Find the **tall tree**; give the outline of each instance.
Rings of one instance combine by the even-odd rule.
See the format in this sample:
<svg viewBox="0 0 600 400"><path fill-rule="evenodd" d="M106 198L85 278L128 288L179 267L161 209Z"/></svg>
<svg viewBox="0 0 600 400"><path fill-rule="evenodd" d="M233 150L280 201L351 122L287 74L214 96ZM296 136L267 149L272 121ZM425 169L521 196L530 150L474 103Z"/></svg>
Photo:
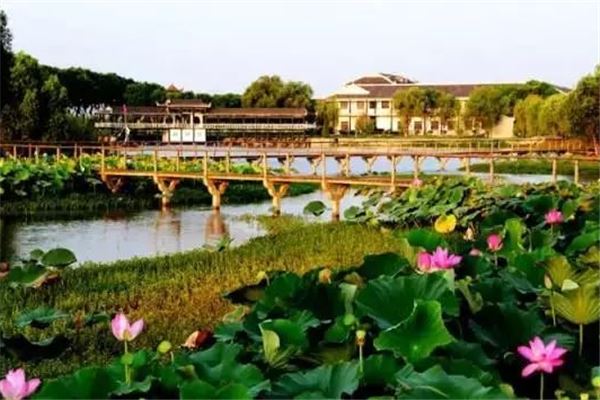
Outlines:
<svg viewBox="0 0 600 400"><path fill-rule="evenodd" d="M488 135L490 134L491 130L499 120L505 109L503 97L505 94L501 88L494 86L486 86L482 87L478 87L472 91L466 104L465 117L473 119L481 125Z"/></svg>
<svg viewBox="0 0 600 400"><path fill-rule="evenodd" d="M316 106L317 120L317 125L321 127L321 131L324 136L335 132L339 119L339 110L337 101L335 101L335 98L323 100L318 102Z"/></svg>
<svg viewBox="0 0 600 400"><path fill-rule="evenodd" d="M594 73L583 77L578 83L575 89L569 94L565 105L568 120L571 127L572 134L578 136L587 138L594 143L597 155L600 152L599 137L600 131L600 120L598 117L600 110L600 66L597 66Z"/></svg>
<svg viewBox="0 0 600 400"><path fill-rule="evenodd" d="M61 83L56 75L50 75L43 84L41 91L41 95L43 103L42 109L48 115L42 115L42 120L45 124L42 127L42 139L50 141L58 141L68 139L66 126L67 124L67 114L66 110L68 105L68 94L66 89Z"/></svg>
<svg viewBox="0 0 600 400"><path fill-rule="evenodd" d="M127 85L124 95L125 104L136 106L146 106L153 105L158 102L164 102L166 99L166 91L163 86L152 83L143 82L139 83L134 83Z"/></svg>
<svg viewBox="0 0 600 400"><path fill-rule="evenodd" d="M569 122L567 118L566 107L567 96L563 94L555 94L546 98L540 108L538 125L541 133L545 135L558 136L570 136L570 131Z"/></svg>
<svg viewBox="0 0 600 400"><path fill-rule="evenodd" d="M11 101L12 97L10 90L10 70L13 62L12 43L12 35L8 27L8 20L4 11L0 9L0 117L1 119L2 112Z"/></svg>
<svg viewBox="0 0 600 400"><path fill-rule="evenodd" d="M399 90L394 94L393 99L394 108L395 108L402 122L402 129L405 136L408 136L410 123L412 117L418 115L418 106L419 98L421 97L419 88L414 87L407 90Z"/></svg>
<svg viewBox="0 0 600 400"><path fill-rule="evenodd" d="M250 84L243 94L241 99L243 107L299 107L312 108L312 98L313 92L311 87L307 84L295 81L285 82L277 75L271 76L262 76Z"/></svg>
<svg viewBox="0 0 600 400"><path fill-rule="evenodd" d="M448 121L452 118L457 118L460 113L460 104L456 97L449 93L445 92L442 92L438 95L435 113L440 119L440 125L439 129L442 130L442 125L446 125Z"/></svg>

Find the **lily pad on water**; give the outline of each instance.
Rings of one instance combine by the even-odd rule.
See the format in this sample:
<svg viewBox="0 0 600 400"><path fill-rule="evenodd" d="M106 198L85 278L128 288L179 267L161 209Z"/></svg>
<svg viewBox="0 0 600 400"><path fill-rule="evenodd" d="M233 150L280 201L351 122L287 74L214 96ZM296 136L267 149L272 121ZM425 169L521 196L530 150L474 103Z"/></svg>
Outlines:
<svg viewBox="0 0 600 400"><path fill-rule="evenodd" d="M67 249L61 248L58 248L47 251L43 256L40 261L44 266L51 267L63 268L72 264L76 262L77 260L73 252Z"/></svg>
<svg viewBox="0 0 600 400"><path fill-rule="evenodd" d="M21 313L16 320L16 325L19 329L29 325L33 327L41 329L49 326L54 321L61 319L68 318L70 315L52 308L42 306L32 310Z"/></svg>

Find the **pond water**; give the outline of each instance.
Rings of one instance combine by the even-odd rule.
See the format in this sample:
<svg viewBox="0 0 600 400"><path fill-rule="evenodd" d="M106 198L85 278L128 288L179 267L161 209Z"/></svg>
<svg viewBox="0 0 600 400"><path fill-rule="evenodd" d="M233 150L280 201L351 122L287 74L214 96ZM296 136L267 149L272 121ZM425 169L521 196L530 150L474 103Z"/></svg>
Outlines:
<svg viewBox="0 0 600 400"><path fill-rule="evenodd" d="M79 261L97 261L106 262L140 256L149 256L176 252L216 245L227 234L233 241L232 245L239 245L254 237L266 234L255 219L243 217L247 215L265 215L270 213L271 201L252 204L223 206L220 212L200 207L184 209L158 210L147 210L133 213L111 212L99 217L64 220L53 219L24 221L20 220L0 220L0 260L9 260L16 256L25 256L34 248L48 249L60 246L71 249L76 254ZM307 195L284 198L282 202L282 213L301 215L306 204L314 199L329 203L322 192L318 191ZM497 174L499 178L509 182L541 182L550 180L548 175L509 175ZM364 199L351 193L342 200L341 211L353 205L359 205ZM373 171L382 172L389 170L389 162L381 157L373 165ZM353 159L351 165L353 173L366 172L366 165L361 159ZM424 173L437 171L437 160L426 159L422 167ZM310 173L310 164L304 160L296 160L292 166L301 172ZM398 165L398 172L412 171L412 162L404 158ZM445 173L456 173L459 164L456 159L448 163ZM304 217L327 222L332 216L327 212L318 218ZM337 167L335 160L328 160L328 171L335 171ZM485 178L487 174L478 174Z"/></svg>

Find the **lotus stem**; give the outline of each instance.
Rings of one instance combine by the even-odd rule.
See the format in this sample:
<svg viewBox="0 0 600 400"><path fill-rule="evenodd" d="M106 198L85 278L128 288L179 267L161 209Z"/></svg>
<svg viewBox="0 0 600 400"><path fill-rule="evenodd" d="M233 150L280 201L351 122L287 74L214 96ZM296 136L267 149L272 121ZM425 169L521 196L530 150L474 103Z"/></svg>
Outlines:
<svg viewBox="0 0 600 400"><path fill-rule="evenodd" d="M495 267L498 268L498 258L497 253L494 253L494 259Z"/></svg>
<svg viewBox="0 0 600 400"><path fill-rule="evenodd" d="M540 375L540 400L544 400L544 374L543 371Z"/></svg>
<svg viewBox="0 0 600 400"><path fill-rule="evenodd" d="M130 385L131 383L131 379L129 367L128 363L124 363L124 367L125 381L127 385ZM127 355L128 353L128 343L126 339L123 343L124 343L124 354Z"/></svg>
<svg viewBox="0 0 600 400"><path fill-rule="evenodd" d="M359 371L362 375L363 372L363 345L359 346Z"/></svg>
<svg viewBox="0 0 600 400"><path fill-rule="evenodd" d="M550 290L550 301L552 318L553 322L553 326L556 327L556 316L554 304L553 299L553 290Z"/></svg>
<svg viewBox="0 0 600 400"><path fill-rule="evenodd" d="M582 355L583 345L583 324L580 324L579 327L579 351L578 353L580 357Z"/></svg>

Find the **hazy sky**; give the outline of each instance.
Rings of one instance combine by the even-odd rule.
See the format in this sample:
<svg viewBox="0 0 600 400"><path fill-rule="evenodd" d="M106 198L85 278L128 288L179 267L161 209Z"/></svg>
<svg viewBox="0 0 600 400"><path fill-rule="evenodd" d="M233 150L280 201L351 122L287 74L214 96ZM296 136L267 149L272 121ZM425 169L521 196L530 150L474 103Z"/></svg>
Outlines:
<svg viewBox="0 0 600 400"><path fill-rule="evenodd" d="M103 72L113 72L136 79L168 84L172 83L190 90L208 92L241 92L253 79L263 74L280 74L284 79L302 80L312 85L318 96L325 95L361 74L373 72L395 72L423 82L496 82L519 81L535 78L569 86L573 86L580 76L593 70L599 59L600 13L599 2L509 1L500 2L384 1L136 1L44 1L2 0L1 6L7 13L14 38L13 49L29 52L43 63L58 66L80 66Z"/></svg>

